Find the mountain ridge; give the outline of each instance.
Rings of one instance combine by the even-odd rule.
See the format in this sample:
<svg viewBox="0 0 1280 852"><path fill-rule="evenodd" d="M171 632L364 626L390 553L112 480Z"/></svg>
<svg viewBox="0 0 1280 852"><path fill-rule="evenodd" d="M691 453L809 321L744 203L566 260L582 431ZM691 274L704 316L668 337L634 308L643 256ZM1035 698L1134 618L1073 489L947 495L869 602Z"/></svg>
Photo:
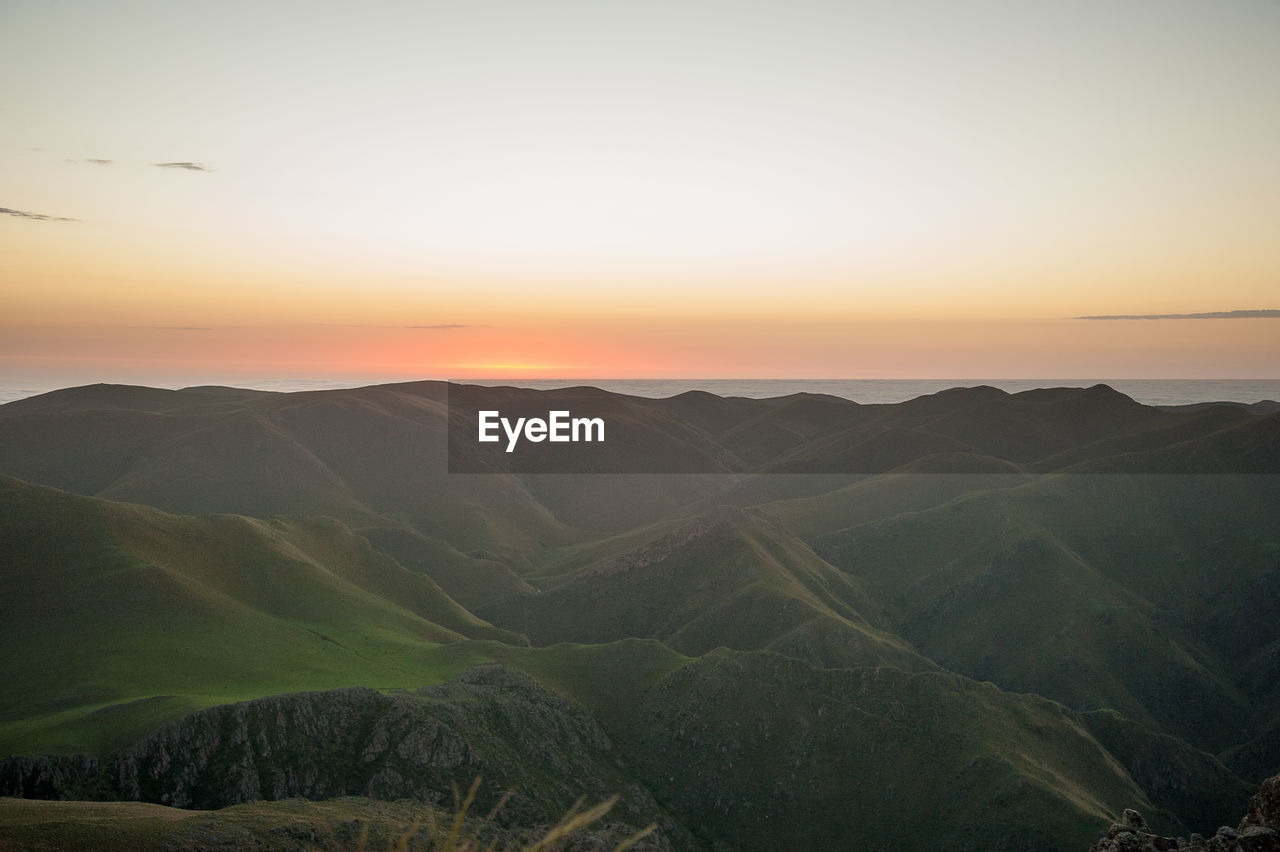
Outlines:
<svg viewBox="0 0 1280 852"><path fill-rule="evenodd" d="M598 777L642 787L702 845L838 847L851 836L884 848L1083 848L1128 806L1140 809L1165 833L1211 829L1258 780L1276 773L1280 626L1270 603L1280 572L1280 483L1268 467L1280 456L1280 418L1227 406L1163 412L1104 387L1009 392L965 387L886 407L805 394L762 401L692 393L657 401L577 387L571 398L609 406L664 437L650 446L713 460L721 474L451 473L449 398L458 388L430 382L294 393L89 387L0 407L0 645L0 752L109 755L207 707L356 686L368 704L494 663L523 674L580 711L603 731L627 769ZM556 396L502 387L496 397L536 409ZM294 747L270 726L261 729L276 752ZM848 472L859 459L876 459L883 472ZM525 773L533 795L556 781ZM505 734L476 733L498 754ZM903 820L908 802L920 805L920 820Z"/></svg>

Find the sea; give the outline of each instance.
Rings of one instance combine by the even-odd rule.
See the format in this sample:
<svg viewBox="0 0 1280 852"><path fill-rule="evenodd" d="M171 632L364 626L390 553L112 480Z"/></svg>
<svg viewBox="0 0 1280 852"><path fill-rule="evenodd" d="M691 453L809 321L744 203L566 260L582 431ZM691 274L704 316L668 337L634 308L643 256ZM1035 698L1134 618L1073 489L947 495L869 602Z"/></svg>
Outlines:
<svg viewBox="0 0 1280 852"><path fill-rule="evenodd" d="M1106 384L1145 405L1181 405L1205 402L1236 402L1250 404L1267 400L1280 400L1280 380L1062 380L1056 379L1034 380L981 379L841 380L571 380L557 379L529 381L473 382L477 384L511 384L540 389L586 384L616 392L646 397L668 397L691 390L701 390L721 396L764 398L799 393L825 394L849 399L862 404L897 403L956 387L992 386L1010 393L1049 387L1088 387L1099 384Z"/></svg>
<svg viewBox="0 0 1280 852"><path fill-rule="evenodd" d="M803 392L843 397L864 404L900 402L955 387L992 386L1012 393L1045 387L1086 387L1104 383L1143 404L1165 406L1212 402L1231 402L1251 404L1263 401L1280 401L1280 380L1230 380L1044 379L794 379L590 379L464 379L468 383L488 385L511 385L539 389L586 385L635 396L662 398L697 389L721 396L764 398ZM406 379L257 379L226 383L239 387L281 392L324 390L355 387ZM0 386L0 404L57 389L28 383L24 386ZM168 382L154 386L178 389L185 385ZM186 384L210 384L203 380Z"/></svg>

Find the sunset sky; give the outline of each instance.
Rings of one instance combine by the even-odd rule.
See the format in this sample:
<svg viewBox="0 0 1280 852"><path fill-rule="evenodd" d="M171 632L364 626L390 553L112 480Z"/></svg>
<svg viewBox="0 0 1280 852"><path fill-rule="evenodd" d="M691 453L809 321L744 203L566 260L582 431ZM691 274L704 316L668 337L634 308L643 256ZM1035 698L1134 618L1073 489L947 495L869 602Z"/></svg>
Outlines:
<svg viewBox="0 0 1280 852"><path fill-rule="evenodd" d="M1168 315L1280 308L1280 3L1273 0L1009 0L905 2L531 0L452 2L105 2L101 0L0 0L0 383L77 384L93 381L229 382L268 377L403 379L483 376L853 378L1280 378L1280 318L1075 319L1095 315Z"/></svg>

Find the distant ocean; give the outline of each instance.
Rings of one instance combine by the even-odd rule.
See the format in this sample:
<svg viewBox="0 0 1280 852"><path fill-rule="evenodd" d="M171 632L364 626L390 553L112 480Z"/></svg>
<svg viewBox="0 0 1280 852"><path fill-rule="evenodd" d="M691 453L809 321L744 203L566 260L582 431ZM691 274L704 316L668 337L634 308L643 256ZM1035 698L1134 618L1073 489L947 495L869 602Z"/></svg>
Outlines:
<svg viewBox="0 0 1280 852"><path fill-rule="evenodd" d="M991 379L937 380L575 380L557 379L517 381L473 381L477 384L510 384L539 389L585 384L616 392L648 397L666 397L692 390L702 390L721 396L764 398L802 392L843 397L864 404L901 402L951 388L989 385L1012 393L1045 387L1088 387L1099 383L1106 384L1146 405L1178 405L1202 402L1237 402L1249 404L1265 400L1280 400L1280 380L1013 380Z"/></svg>
<svg viewBox="0 0 1280 852"><path fill-rule="evenodd" d="M701 390L722 396L762 398L802 392L843 397L862 403L895 403L959 386L991 385L1011 393L1045 387L1087 387L1102 382L1146 405L1179 405L1206 402L1236 402L1249 404L1265 400L1280 400L1280 380L1067 380L1055 379L1033 380L980 379L948 380L887 380L698 380L521 379L467 380L470 384L511 385L541 389L579 385L589 385L621 393L647 397L666 397L692 390ZM237 381L234 386L281 392L334 389L374 384L379 381L289 379ZM56 389L52 387L0 387L0 404ZM162 387L181 387L166 382Z"/></svg>

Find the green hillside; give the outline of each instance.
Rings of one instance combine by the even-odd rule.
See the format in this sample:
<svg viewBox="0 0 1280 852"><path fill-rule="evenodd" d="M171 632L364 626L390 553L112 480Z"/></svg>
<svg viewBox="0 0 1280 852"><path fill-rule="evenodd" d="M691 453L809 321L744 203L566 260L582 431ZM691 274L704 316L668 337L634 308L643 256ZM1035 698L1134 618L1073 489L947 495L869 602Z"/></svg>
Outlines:
<svg viewBox="0 0 1280 852"><path fill-rule="evenodd" d="M615 475L448 473L446 388L429 382L293 395L221 389L75 388L0 407L0 764L18 791L122 796L92 766L156 766L144 797L168 802L195 789L169 771L175 756L209 774L194 801L211 807L260 796L408 795L437 801L478 766L526 788L524 817L552 820L580 788L602 797L616 789L642 804L625 815L638 826L652 809L676 848L1082 849L1128 806L1141 810L1161 833L1210 832L1236 814L1252 783L1276 773L1280 724L1280 480L1271 470L1278 419L1237 406L1163 412L1101 387L1008 394L989 388L957 389L895 406L861 406L832 398L725 399L697 393L651 401L576 388L577 398L611 406L632 426L664 431L652 448L736 472ZM441 753L449 772L421 775L395 748L416 749L418 719L467 745ZM526 407L545 403L538 391L500 390Z"/></svg>
<svg viewBox="0 0 1280 852"><path fill-rule="evenodd" d="M1274 568L1280 545L1280 520L1270 509L1280 497L1274 477L1063 476L1038 478L1021 486L963 495L942 505L852 526L816 537L817 551L855 577L894 611L896 628L928 656L945 667L1019 691L1037 692L1079 709L1108 707L1216 752L1235 742L1266 702L1240 675L1251 657L1221 654L1227 632L1206 629L1205 615L1230 602L1241 605L1253 579ZM1256 626L1263 637L1275 633L1275 623Z"/></svg>
<svg viewBox="0 0 1280 852"><path fill-rule="evenodd" d="M650 695L641 709L649 723L636 729L634 744L638 770L646 778L671 778L664 792L675 811L690 814L706 834L741 838L742 849L786 849L790 838L805 837L808 848L1083 849L1104 817L1125 802L1145 801L1144 794L1062 707L1033 697L1016 696L950 675L903 672L897 669L819 670L783 657L718 651L675 673Z"/></svg>
<svg viewBox="0 0 1280 852"><path fill-rule="evenodd" d="M1069 850L1079 848L1125 807L1141 807L1160 831L1185 832L1186 826L1169 804L1201 817L1245 796L1249 789L1212 758L1117 717L1087 718L1036 696L1011 694L955 675L893 668L823 669L769 652L714 651L695 660L678 656L656 642L629 641L604 645L524 648L489 642L460 642L473 657L491 654L506 665L476 667L438 687L386 696L365 689L283 696L200 712L161 730L96 768L73 760L0 761L0 789L27 782L77 794L112 797L112 784L135 784L124 798L174 796L177 803L214 808L253 798L368 796L399 798L411 790L428 799L477 772L496 780L481 801L489 808L503 787L519 793L507 806L518 825L565 808L576 792L622 792L626 801L618 816L637 824L656 819L676 848L778 849L801 838L806 849L917 848Z"/></svg>
<svg viewBox="0 0 1280 852"><path fill-rule="evenodd" d="M889 664L915 669L934 667L905 643L875 626L884 621L874 601L853 581L830 566L776 521L758 511L723 507L638 548L597 562L534 594L516 596L480 610L490 621L526 635L537 645L565 642L602 643L633 637L660 640L679 653L696 656L721 646L744 650L776 650L829 668Z"/></svg>
<svg viewBox="0 0 1280 852"><path fill-rule="evenodd" d="M0 600L0 644L11 650L0 659L0 752L94 749L186 709L266 694L340 686L417 687L460 670L469 660L440 658L432 649L465 637L524 641L479 621L446 596L425 576L407 571L335 521L322 519L262 521L238 516L181 517L145 507L81 497L0 477L0 581L7 592Z"/></svg>

